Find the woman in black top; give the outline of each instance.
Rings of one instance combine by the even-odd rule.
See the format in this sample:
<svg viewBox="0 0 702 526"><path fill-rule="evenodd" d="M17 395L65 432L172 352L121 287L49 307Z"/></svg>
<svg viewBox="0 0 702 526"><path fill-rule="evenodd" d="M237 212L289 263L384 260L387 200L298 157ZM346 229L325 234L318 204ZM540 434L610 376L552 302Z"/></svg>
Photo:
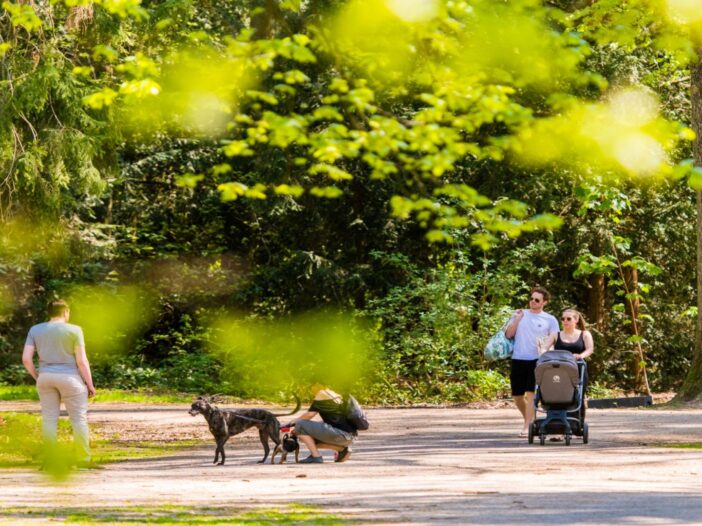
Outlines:
<svg viewBox="0 0 702 526"><path fill-rule="evenodd" d="M318 450L323 449L330 449L336 451L335 462L343 462L349 459L352 451L350 447L356 435L355 429L347 420L345 416L343 397L335 392L316 383L312 388L314 399L307 412L294 422L295 432L301 442L306 445L310 452L309 456L301 461L301 463L323 463L323 458ZM311 420L317 415L321 416L322 422Z"/></svg>
<svg viewBox="0 0 702 526"><path fill-rule="evenodd" d="M571 352L577 360L584 360L593 354L594 350L594 344L592 336L590 332L586 330L585 322L581 314L576 309L566 309L562 314L562 330L555 335L550 335L550 340L544 345L544 349L549 349L552 344L555 350L563 350ZM583 394L586 390L588 381L588 375L587 366L583 364L584 369L583 376ZM585 407L583 404L582 411L583 419L585 412Z"/></svg>
<svg viewBox="0 0 702 526"><path fill-rule="evenodd" d="M593 354L594 350L594 344L592 336L590 332L586 330L584 320L580 313L574 309L566 309L562 315L562 330L555 335L551 335L551 341L546 343L545 348L548 349L552 344L555 350L566 350L571 352L575 358L584 360Z"/></svg>

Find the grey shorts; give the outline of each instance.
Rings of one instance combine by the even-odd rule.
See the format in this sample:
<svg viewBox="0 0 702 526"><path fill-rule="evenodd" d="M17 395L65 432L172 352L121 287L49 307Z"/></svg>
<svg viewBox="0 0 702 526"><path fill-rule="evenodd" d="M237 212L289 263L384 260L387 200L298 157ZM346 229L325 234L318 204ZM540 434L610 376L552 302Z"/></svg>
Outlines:
<svg viewBox="0 0 702 526"><path fill-rule="evenodd" d="M323 422L308 420L299 420L295 426L295 433L298 435L308 435L315 439L315 443L322 443L341 446L345 446L350 445L353 441L353 435Z"/></svg>

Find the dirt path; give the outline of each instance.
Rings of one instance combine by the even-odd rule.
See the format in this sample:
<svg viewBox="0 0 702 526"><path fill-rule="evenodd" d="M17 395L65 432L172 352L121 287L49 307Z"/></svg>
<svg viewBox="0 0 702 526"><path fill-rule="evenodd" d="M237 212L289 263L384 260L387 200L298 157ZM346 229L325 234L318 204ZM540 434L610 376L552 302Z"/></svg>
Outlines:
<svg viewBox="0 0 702 526"><path fill-rule="evenodd" d="M117 463L98 471L80 473L66 485L54 486L36 472L23 470L0 471L0 509L8 507L102 507L165 504L252 507L270 507L294 502L314 505L365 523L411 524L584 524L624 524L639 525L702 524L702 451L655 447L664 442L702 442L702 410L591 410L588 415L591 441L588 446L575 439L570 447L550 442L543 447L515 437L520 424L514 409L377 409L368 412L373 427L358 440L352 460L335 465L328 456L323 465L257 465L262 453L255 430L233 439L227 445L228 458L225 467L212 467L213 446L198 447L165 458ZM115 438L137 435L147 439L157 436L208 437L205 420L188 416L185 406L150 407L138 413L132 405L93 405L90 420ZM0 411L36 406L0 403Z"/></svg>

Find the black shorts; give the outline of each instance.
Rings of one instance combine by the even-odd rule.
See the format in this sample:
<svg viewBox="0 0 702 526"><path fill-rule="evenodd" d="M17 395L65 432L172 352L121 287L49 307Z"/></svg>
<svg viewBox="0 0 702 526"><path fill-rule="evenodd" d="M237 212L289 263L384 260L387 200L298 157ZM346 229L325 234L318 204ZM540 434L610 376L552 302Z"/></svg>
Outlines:
<svg viewBox="0 0 702 526"><path fill-rule="evenodd" d="M523 396L527 392L534 392L536 387L535 376L535 371L537 360L523 360L513 359L511 362L511 368L510 377L512 396Z"/></svg>

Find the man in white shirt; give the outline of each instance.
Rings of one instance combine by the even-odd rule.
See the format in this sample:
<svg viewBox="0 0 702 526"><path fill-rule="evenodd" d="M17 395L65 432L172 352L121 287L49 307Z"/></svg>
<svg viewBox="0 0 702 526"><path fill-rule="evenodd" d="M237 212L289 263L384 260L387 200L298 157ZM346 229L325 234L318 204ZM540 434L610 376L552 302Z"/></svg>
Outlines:
<svg viewBox="0 0 702 526"><path fill-rule="evenodd" d="M559 332L558 319L542 310L551 298L549 293L544 287L535 287L530 291L529 310L517 309L505 329L506 337L515 339L514 350L512 357L510 379L513 399L523 418L524 422L520 437L528 437L528 429L534 419L535 413L533 402L535 389L535 368L540 353L539 344L552 334Z"/></svg>

